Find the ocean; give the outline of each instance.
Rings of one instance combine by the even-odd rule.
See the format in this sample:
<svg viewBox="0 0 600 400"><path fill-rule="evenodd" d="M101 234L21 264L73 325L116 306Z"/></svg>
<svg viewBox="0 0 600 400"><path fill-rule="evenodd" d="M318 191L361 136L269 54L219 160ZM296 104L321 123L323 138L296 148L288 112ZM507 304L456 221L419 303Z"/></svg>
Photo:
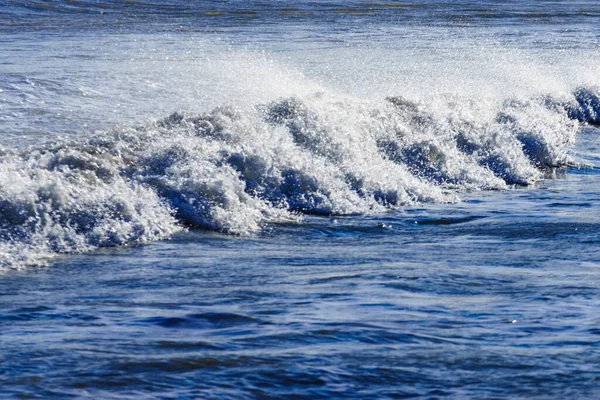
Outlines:
<svg viewBox="0 0 600 400"><path fill-rule="evenodd" d="M600 35L600 4L595 1L400 1L167 0L11 0L0 3L0 398L228 399L436 398L594 398L600 396Z"/></svg>

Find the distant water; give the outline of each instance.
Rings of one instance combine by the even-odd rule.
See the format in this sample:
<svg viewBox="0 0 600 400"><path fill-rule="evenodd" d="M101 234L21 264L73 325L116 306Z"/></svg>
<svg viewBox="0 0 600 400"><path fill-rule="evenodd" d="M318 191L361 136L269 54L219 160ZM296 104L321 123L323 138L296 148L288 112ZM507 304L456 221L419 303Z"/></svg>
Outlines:
<svg viewBox="0 0 600 400"><path fill-rule="evenodd" d="M593 398L600 395L599 323L600 287L600 6L595 2L503 2L229 1L80 1L13 1L0 6L0 390L3 397L178 398Z"/></svg>

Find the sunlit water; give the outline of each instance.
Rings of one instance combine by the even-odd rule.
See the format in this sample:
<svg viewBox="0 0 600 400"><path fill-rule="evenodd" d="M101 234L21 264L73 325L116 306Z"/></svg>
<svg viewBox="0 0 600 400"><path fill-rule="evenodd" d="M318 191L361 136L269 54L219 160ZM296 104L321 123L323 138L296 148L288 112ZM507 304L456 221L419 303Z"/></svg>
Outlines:
<svg viewBox="0 0 600 400"><path fill-rule="evenodd" d="M594 398L600 396L600 292L600 105L598 49L600 10L595 2L562 3L544 2L427 2L414 4L365 2L200 2L54 2L16 1L0 9L0 334L0 395L5 397L176 398Z"/></svg>

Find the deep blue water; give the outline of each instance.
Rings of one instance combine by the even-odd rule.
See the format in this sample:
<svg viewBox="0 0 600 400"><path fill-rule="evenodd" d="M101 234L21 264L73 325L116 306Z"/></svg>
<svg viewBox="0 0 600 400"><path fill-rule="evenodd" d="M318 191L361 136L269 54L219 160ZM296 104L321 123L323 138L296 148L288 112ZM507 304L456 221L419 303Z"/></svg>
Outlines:
<svg viewBox="0 0 600 400"><path fill-rule="evenodd" d="M600 396L600 142L599 7L597 2L400 2L170 1L80 1L12 1L0 7L0 398L54 398L594 398Z"/></svg>
<svg viewBox="0 0 600 400"><path fill-rule="evenodd" d="M51 266L7 273L1 280L2 306L2 394L30 394L45 397L287 398L445 397L520 398L543 397L594 398L598 393L598 304L599 214L593 210L598 200L597 174L572 175L531 189L471 196L461 205L417 208L375 217L311 217L301 225L275 226L256 236L244 238L197 231L150 245L111 249L62 258Z"/></svg>

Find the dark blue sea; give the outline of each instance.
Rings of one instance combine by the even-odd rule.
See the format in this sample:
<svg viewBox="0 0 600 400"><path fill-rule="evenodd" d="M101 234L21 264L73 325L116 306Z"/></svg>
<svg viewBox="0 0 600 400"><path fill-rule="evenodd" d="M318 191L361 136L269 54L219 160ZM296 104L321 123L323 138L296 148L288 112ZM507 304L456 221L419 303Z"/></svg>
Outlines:
<svg viewBox="0 0 600 400"><path fill-rule="evenodd" d="M433 1L133 0L8 0L0 3L0 398L176 399L442 399L590 399L600 397L600 4L595 1Z"/></svg>

